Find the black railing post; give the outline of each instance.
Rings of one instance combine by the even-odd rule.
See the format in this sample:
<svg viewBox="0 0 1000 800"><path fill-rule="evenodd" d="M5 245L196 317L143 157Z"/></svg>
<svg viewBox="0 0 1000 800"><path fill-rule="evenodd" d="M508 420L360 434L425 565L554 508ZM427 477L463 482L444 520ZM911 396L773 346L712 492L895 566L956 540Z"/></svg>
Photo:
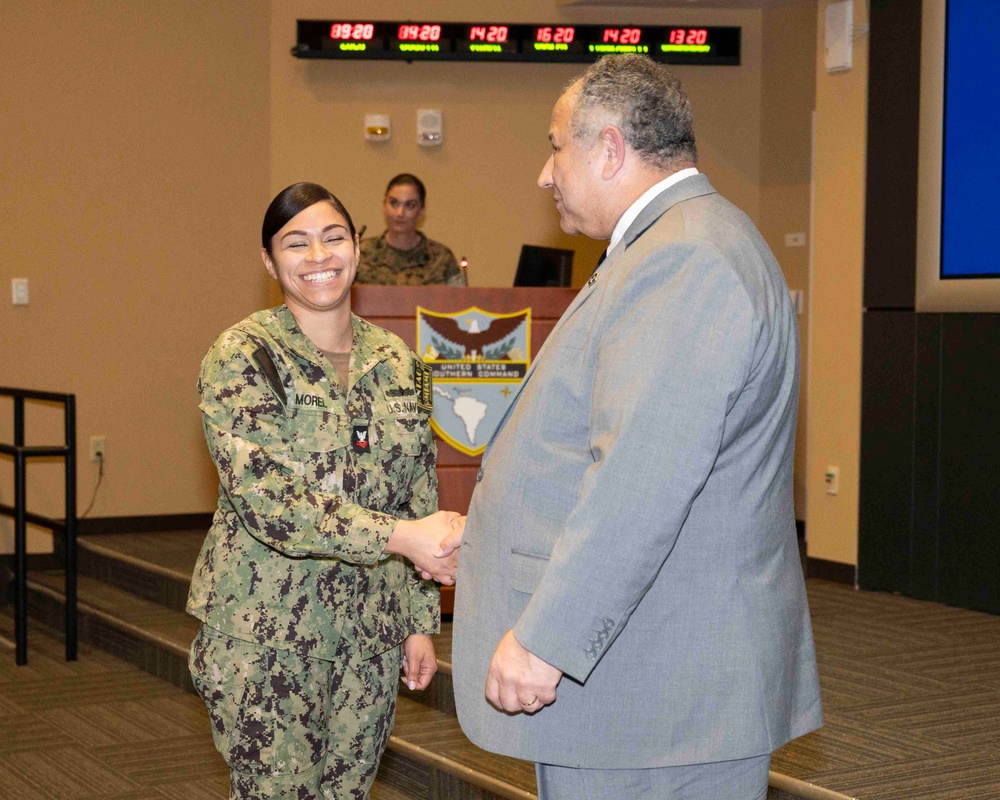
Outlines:
<svg viewBox="0 0 1000 800"><path fill-rule="evenodd" d="M26 473L25 466L26 460L23 452L17 452L14 457L15 463L14 489L15 521L15 628L16 664L20 666L27 664L27 601L26 518Z"/></svg>
<svg viewBox="0 0 1000 800"><path fill-rule="evenodd" d="M66 659L75 660L77 656L77 550L76 423L74 395L5 387L0 387L0 396L12 397L14 412L14 445L0 442L0 454L14 457L14 506L0 502L0 515L15 519L15 567L14 586L16 663L23 666L27 662L27 522L47 528L55 535L63 531L64 546L63 557L66 575ZM65 519L59 520L27 511L26 465L29 458L46 458L59 457L65 459ZM66 443L59 446L26 446L25 441L25 400L60 403L63 407Z"/></svg>
<svg viewBox="0 0 1000 800"><path fill-rule="evenodd" d="M71 395L66 398L65 411L65 429L67 450L65 460L65 527L64 531L65 551L65 581L66 603L65 611L66 647L66 660L77 660L77 542L76 455L76 429L75 396Z"/></svg>
<svg viewBox="0 0 1000 800"><path fill-rule="evenodd" d="M25 412L24 397L20 396L13 397L14 411L14 447L23 447L25 443L24 439L25 437Z"/></svg>

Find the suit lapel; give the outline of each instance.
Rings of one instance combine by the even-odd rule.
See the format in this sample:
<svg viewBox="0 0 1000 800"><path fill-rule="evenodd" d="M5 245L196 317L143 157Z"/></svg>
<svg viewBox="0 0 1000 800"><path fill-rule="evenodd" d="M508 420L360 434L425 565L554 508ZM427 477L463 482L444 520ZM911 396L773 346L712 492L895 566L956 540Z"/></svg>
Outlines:
<svg viewBox="0 0 1000 800"><path fill-rule="evenodd" d="M589 298L593 294L597 281L592 278L574 298L571 304L561 316L531 363L522 380L516 389L504 414L491 436L483 455L482 460L484 464L495 439L504 428L516 405L519 397L530 379L547 346L560 328Z"/></svg>
<svg viewBox="0 0 1000 800"><path fill-rule="evenodd" d="M626 231L621 241L615 248L615 252L626 249L657 221L668 210L679 203L698 197L716 193L705 175L700 173L683 180L669 187L654 198L639 214Z"/></svg>

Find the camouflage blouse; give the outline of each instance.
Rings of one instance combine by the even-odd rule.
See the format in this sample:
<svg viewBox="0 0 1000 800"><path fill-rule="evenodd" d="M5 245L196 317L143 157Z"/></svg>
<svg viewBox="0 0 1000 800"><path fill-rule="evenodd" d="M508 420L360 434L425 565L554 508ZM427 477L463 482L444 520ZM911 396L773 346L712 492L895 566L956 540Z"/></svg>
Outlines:
<svg viewBox="0 0 1000 800"><path fill-rule="evenodd" d="M410 250L400 250L387 243L384 232L380 237L370 237L361 241L360 256L355 282L362 284L399 285L432 285L467 286L466 274L458 264L451 250L443 244L430 239L418 230L419 244Z"/></svg>
<svg viewBox="0 0 1000 800"><path fill-rule="evenodd" d="M440 623L438 591L434 584L420 580L409 561L382 553L397 518L417 519L437 510L436 450L429 424L430 410L420 387L422 364L396 335L352 316L353 344L347 396L338 387L333 367L299 328L287 307L280 307L255 313L222 334L203 360L199 381L204 433L221 481L218 509L198 559L186 610L212 627L243 640L298 652L301 656L332 660L343 629L349 625L365 658L383 652L413 633L436 633ZM275 369L268 369L259 353L263 347Z"/></svg>

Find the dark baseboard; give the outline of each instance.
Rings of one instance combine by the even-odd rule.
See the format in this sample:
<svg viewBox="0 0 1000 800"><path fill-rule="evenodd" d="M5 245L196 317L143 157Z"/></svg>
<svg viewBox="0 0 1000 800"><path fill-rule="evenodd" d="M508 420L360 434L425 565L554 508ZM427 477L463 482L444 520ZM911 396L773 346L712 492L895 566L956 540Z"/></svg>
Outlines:
<svg viewBox="0 0 1000 800"><path fill-rule="evenodd" d="M61 562L54 554L48 553L31 553L26 555L27 570L32 571L42 571L62 568ZM9 572L12 576L15 566L15 556L12 554L0 555L0 572Z"/></svg>
<svg viewBox="0 0 1000 800"><path fill-rule="evenodd" d="M212 522L213 512L147 516L99 517L78 520L78 535L86 535L117 533L137 533L191 530L208 530Z"/></svg>
<svg viewBox="0 0 1000 800"><path fill-rule="evenodd" d="M808 578L818 578L852 586L857 586L856 573L856 565L848 564L819 558L807 557L806 573Z"/></svg>

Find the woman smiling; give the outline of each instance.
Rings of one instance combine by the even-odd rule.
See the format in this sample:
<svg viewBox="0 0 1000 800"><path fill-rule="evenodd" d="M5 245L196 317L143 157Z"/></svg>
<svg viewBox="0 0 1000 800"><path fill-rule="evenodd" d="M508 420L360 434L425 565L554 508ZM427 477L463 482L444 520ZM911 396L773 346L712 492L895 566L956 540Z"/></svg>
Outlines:
<svg viewBox="0 0 1000 800"><path fill-rule="evenodd" d="M436 451L430 427L431 396L427 369L398 337L351 314L350 290L358 265L359 241L349 213L335 196L317 184L297 183L278 193L264 215L261 255L267 272L281 284L285 304L254 314L223 333L203 360L199 382L204 433L220 478L219 504L194 573L187 610L203 623L192 645L190 663L194 683L209 709L215 742L231 768L232 798L367 797L392 726L400 669L410 689L426 688L437 666L431 637L441 623L437 589L427 578L452 584L456 560L434 555L457 513L437 511Z"/></svg>

